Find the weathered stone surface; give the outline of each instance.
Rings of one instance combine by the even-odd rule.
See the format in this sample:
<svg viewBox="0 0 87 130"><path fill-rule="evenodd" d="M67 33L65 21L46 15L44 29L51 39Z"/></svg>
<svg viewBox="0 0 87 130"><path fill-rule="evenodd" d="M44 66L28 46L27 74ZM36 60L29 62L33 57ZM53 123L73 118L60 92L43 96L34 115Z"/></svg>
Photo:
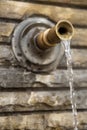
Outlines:
<svg viewBox="0 0 87 130"><path fill-rule="evenodd" d="M58 130L67 130L67 128L70 129L72 129L72 123L73 125L72 121L73 119L71 114L67 112L65 113L64 113L60 114L62 113L56 114L52 113L54 114L49 114L45 116L46 118L47 124L49 127L56 128L53 130L57 130L55 129L58 128ZM86 121L87 117L87 113L85 112L81 113L79 113L78 116L78 126L79 130L81 129L85 129L86 130L87 128L87 122Z"/></svg>
<svg viewBox="0 0 87 130"><path fill-rule="evenodd" d="M33 111L38 110L56 110L54 109L60 110L60 109L62 110L71 109L70 93L69 90L60 90L58 91L45 91L41 92L37 91L33 92L28 91L22 92L18 91L20 92L0 92L0 112L4 112L8 111L12 112L13 111L30 111L35 110ZM78 90L80 91L76 91L76 98L77 108L80 109L87 109L87 90Z"/></svg>
<svg viewBox="0 0 87 130"><path fill-rule="evenodd" d="M0 119L0 130L26 130L24 129L31 130L68 130L73 128L73 122L72 113L68 112L65 112L61 113L54 113L44 114L46 113L42 114L26 114L28 115L24 114L25 115L16 114L12 116L8 115L10 116L1 116ZM86 130L87 128L87 112L82 112L78 113L79 130Z"/></svg>
<svg viewBox="0 0 87 130"><path fill-rule="evenodd" d="M23 116L19 114L12 116L6 116L0 117L0 130L26 130L24 129L31 130L44 130L44 121L43 123L44 119L43 121L43 115L38 114L36 115L33 114L29 115L25 115Z"/></svg>
<svg viewBox="0 0 87 130"><path fill-rule="evenodd" d="M12 50L11 46L6 46L8 45L4 46L1 45L0 48L0 65L3 65L3 63L7 66L12 65L10 64L15 64L16 60L12 51L10 50Z"/></svg>
<svg viewBox="0 0 87 130"><path fill-rule="evenodd" d="M10 37L13 31L13 29L15 26L16 25L12 23L0 22L0 41L5 42L3 41L9 42L11 38Z"/></svg>
<svg viewBox="0 0 87 130"><path fill-rule="evenodd" d="M15 66L13 67L20 65L20 63L18 63L13 53L12 48L11 46L5 45L0 45L0 66ZM72 63L74 68L87 68L87 50L85 49L73 49L71 50L72 56ZM59 67L65 67L66 65L66 61L64 56L61 60Z"/></svg>
<svg viewBox="0 0 87 130"><path fill-rule="evenodd" d="M86 54L87 50L85 49L73 49L71 50L72 60L72 66L75 68L80 68L81 70L81 66L83 68L87 68L86 66L87 62L86 60L87 58L87 52ZM61 66L66 66L66 59L64 56L62 60L61 58L60 66L63 67Z"/></svg>
<svg viewBox="0 0 87 130"><path fill-rule="evenodd" d="M0 88L30 88L28 87L33 88L42 88L40 87L45 88L50 87L54 88L57 87L58 89L58 87L62 88L69 87L67 79L67 70L58 70L58 69L55 71L49 74L45 75L41 74L37 74L23 70L22 68L18 69L20 68L0 68ZM81 88L87 87L87 70L74 70L74 87L78 88L83 87Z"/></svg>
<svg viewBox="0 0 87 130"><path fill-rule="evenodd" d="M83 68L87 68L87 52L86 48L82 49L78 47L87 47L87 38L86 40L87 31L86 26L87 28L87 12L86 8L82 9L82 10L65 6L65 9L64 7L45 5L31 3L19 2L7 0L0 0L0 20L4 22L0 22L0 44L1 42L0 49L0 130L69 130L73 129L73 120L72 116L71 107L69 91L69 88L67 80L67 70L57 70L47 75L31 73L20 67L19 64L15 58L10 44L9 46L5 45L4 43L8 44L8 42L10 43L12 34L17 23L34 14L44 15L52 19L56 22L60 19L67 19L77 26L75 30L75 34L72 41L72 46L79 48L77 49L72 49L73 67L80 69L74 70L74 87L77 87L76 93L76 97L77 107L80 112L78 112L78 122L79 130L87 130L87 74L87 70L80 70ZM70 0L71 3L76 5L82 2L80 6L84 5L84 1L78 0L80 1ZM65 58L61 62L59 67L63 68L66 67ZM57 114L57 110L62 111ZM68 3L69 1L65 0L67 1L62 1ZM52 114L51 110L54 111Z"/></svg>
<svg viewBox="0 0 87 130"><path fill-rule="evenodd" d="M1 72L0 79L0 87L3 88L25 88L23 87L27 88L28 87L32 87L35 82L35 74L31 73L32 72L27 72L22 69L13 68L7 69L9 68L6 69L2 68L4 69L0 68Z"/></svg>
<svg viewBox="0 0 87 130"><path fill-rule="evenodd" d="M54 6L45 5L39 4L35 4L22 2L12 1L1 0L0 3L0 17L6 18L17 19L26 19L24 18L28 17L33 14L37 14L44 15L49 17L55 21L57 21L61 19L66 19L70 20L73 24L84 25L86 25L87 27L87 11L84 9L80 11L80 9L74 9L67 7L69 8L65 8L57 6L56 7ZM80 15L77 14L81 13L80 14Z"/></svg>

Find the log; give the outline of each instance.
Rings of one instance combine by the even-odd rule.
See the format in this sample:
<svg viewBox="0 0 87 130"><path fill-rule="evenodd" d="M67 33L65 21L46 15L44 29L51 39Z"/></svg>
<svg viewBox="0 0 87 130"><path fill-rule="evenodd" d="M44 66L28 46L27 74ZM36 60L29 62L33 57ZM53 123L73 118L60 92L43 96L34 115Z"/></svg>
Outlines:
<svg viewBox="0 0 87 130"><path fill-rule="evenodd" d="M16 129L20 130L24 129L33 130L64 130L73 129L73 124L72 113L68 112L63 112L65 113L53 113L45 114L47 113L41 114L28 114L22 115L18 114L6 116L5 114L5 116L1 116L0 119L0 129L3 130L9 129L10 130L18 130ZM87 112L79 112L78 115L78 119L79 123L78 126L79 130L86 130L87 128Z"/></svg>
<svg viewBox="0 0 87 130"><path fill-rule="evenodd" d="M1 44L2 42L6 43L10 43L11 41L12 35L15 28L18 24L14 22L15 23L7 22L0 22L0 40ZM74 47L72 46L77 47L84 47L82 46L87 47L87 38L86 40L87 29L79 28L75 28L74 33L74 35L72 39L71 46Z"/></svg>
<svg viewBox="0 0 87 130"><path fill-rule="evenodd" d="M5 1L1 0L0 3L0 17L3 18L15 19L22 20L30 16L30 15L37 14L41 15L45 15L57 22L58 20L62 19L66 19L70 20L73 24L84 26L86 26L87 28L87 10L83 9L84 10L69 8L70 7L65 8L61 7L45 5L38 4L26 3L22 2L10 1ZM80 15L77 14L81 13L80 14Z"/></svg>
<svg viewBox="0 0 87 130"><path fill-rule="evenodd" d="M9 112L26 111L31 111L48 110L70 110L72 109L71 105L70 94L69 90L65 90L51 91L31 91L25 90L22 92L23 91L18 91L16 90L15 92L11 91L13 92L5 91L7 92L3 91L5 92L0 92L0 112ZM83 90L76 90L76 101L78 111L80 109L87 110L87 89Z"/></svg>
<svg viewBox="0 0 87 130"><path fill-rule="evenodd" d="M65 70L57 70L47 75L37 74L30 72L26 72L26 70L16 68L12 68L10 67L9 69L4 68L0 68L0 88L28 88L38 88L36 89L42 88L46 89L47 87L51 89L52 88L61 88L61 89L65 87L65 88L69 88L67 77L67 71ZM79 88L83 88L87 87L87 70L74 70L74 87Z"/></svg>

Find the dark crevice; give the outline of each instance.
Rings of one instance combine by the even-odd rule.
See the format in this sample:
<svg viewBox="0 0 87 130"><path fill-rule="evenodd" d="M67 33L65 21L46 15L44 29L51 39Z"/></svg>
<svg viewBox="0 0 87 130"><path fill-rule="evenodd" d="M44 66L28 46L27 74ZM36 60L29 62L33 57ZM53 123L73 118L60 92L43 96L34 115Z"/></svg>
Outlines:
<svg viewBox="0 0 87 130"><path fill-rule="evenodd" d="M56 24L56 22L48 16L44 14L45 15L41 14L38 14L34 12L32 15L26 16L23 17L19 19L15 18L5 17L0 17L0 22L3 22L10 23L8 22L17 24L28 18L35 17L43 17L51 21L55 24Z"/></svg>
<svg viewBox="0 0 87 130"><path fill-rule="evenodd" d="M73 70L87 70L87 66L82 66L84 67L78 66L74 67L73 66Z"/></svg>
<svg viewBox="0 0 87 130"><path fill-rule="evenodd" d="M73 65L73 70L86 70L87 68L87 66L82 66L84 67L80 66L76 66L74 67ZM60 67L60 64L57 68L57 69L62 70L67 70L67 67L66 66L62 66L62 64Z"/></svg>
<svg viewBox="0 0 87 130"><path fill-rule="evenodd" d="M75 45L71 45L71 48L74 49L81 49L79 50L84 49L86 50L87 48L87 46L83 46ZM72 43L71 42L71 44L72 44Z"/></svg>
<svg viewBox="0 0 87 130"><path fill-rule="evenodd" d="M19 63L18 64L17 63L15 65L12 66L12 64L9 61L6 61L6 63L3 63L2 65L0 65L1 68L9 69L10 67L13 67L14 69L21 69L21 70L26 70L27 72L30 72L29 70L27 70L27 69L19 65ZM83 67L81 65L80 66L73 66L73 70L78 70L79 71L79 70L87 70L87 66L84 66ZM67 67L65 66L60 65L57 67L57 70L64 70L64 71L66 70L67 71ZM39 73L33 72L31 71L31 73L33 73L33 74L43 74L43 75L46 75L51 73L40 73L38 72ZM8 63L7 62L8 62ZM6 64L7 63L7 64Z"/></svg>
<svg viewBox="0 0 87 130"><path fill-rule="evenodd" d="M4 42L6 41L0 41L0 46L4 45L5 46L11 46L11 41L10 40L8 41Z"/></svg>
<svg viewBox="0 0 87 130"><path fill-rule="evenodd" d="M72 113L72 109L67 109L63 110L41 110L27 111L20 111L8 112L10 111L4 112L0 112L0 116L12 116L23 115L27 115L27 116L31 114L47 114L45 113L49 114L52 113L50 114L54 113L58 113L56 114L60 113L64 113L62 112L66 113L64 112L71 113ZM87 109L77 109L78 112L87 112Z"/></svg>
<svg viewBox="0 0 87 130"><path fill-rule="evenodd" d="M76 28L80 28L87 29L87 25L75 24L72 25Z"/></svg>
<svg viewBox="0 0 87 130"><path fill-rule="evenodd" d="M52 2L46 1L42 1L34 0L30 1L32 0L13 0L15 1L19 1L31 3L38 4L49 5L56 6L67 7L71 8L75 8L78 9L76 8L81 9L87 9L87 5L83 5L79 4L78 5L76 4L70 3L56 2L50 1Z"/></svg>
<svg viewBox="0 0 87 130"><path fill-rule="evenodd" d="M45 15L38 14L34 14L32 15L31 15L22 19L12 18L0 17L0 22L12 23L17 24L18 24L24 20L30 17L38 16L41 17L39 16L44 17L50 20L56 24L56 22L54 20L50 19L51 18ZM87 25L82 24L84 25L80 25L79 23L77 24L77 23L72 25L76 28L78 28L87 29Z"/></svg>
<svg viewBox="0 0 87 130"><path fill-rule="evenodd" d="M0 92L30 92L28 91L32 92L30 91L41 92L47 92L45 91L49 92L53 91L51 92L55 91L53 92L62 91L69 91L70 89L70 87L68 86L62 86L60 87L39 87L41 88L36 87L36 88L31 87L27 87L21 88L23 87L18 87L14 88L16 87L8 88L4 88L0 87ZM75 90L78 91L83 90L87 90L87 87L83 86L85 87L75 87L74 85ZM57 85L56 86L59 84L54 84L51 86L55 85L53 86Z"/></svg>
<svg viewBox="0 0 87 130"><path fill-rule="evenodd" d="M43 87L37 88L39 87L33 88L34 87L27 88L29 87L21 88L22 87L15 88L11 87L13 88L0 88L0 92L21 92L34 91L43 91L41 92L46 91L55 91L60 90L61 91L65 91L69 90L69 87L52 87L54 88L48 87Z"/></svg>
<svg viewBox="0 0 87 130"><path fill-rule="evenodd" d="M18 69L25 70L28 72L30 72L34 74L40 74L45 75L50 74L50 72L46 73L42 73L38 72L38 73L31 71L27 70L27 68L25 68L19 65L19 64L18 60L15 65L12 65L10 61L9 60L5 62L1 65L0 66L2 68L8 69L6 68L10 69L8 68L13 67L14 69ZM78 66L74 66L73 64L73 68L72 66L73 70L79 70L77 71L82 70L87 70L87 66L86 65L80 66L82 65ZM66 64L64 67L62 64L58 66L57 69L58 70L63 70L66 71L64 70L68 71L67 70ZM7 64L5 63L8 62ZM9 46L9 45L8 44L8 46Z"/></svg>
<svg viewBox="0 0 87 130"><path fill-rule="evenodd" d="M16 24L21 22L22 20L21 19L13 18L0 17L0 22L12 23Z"/></svg>

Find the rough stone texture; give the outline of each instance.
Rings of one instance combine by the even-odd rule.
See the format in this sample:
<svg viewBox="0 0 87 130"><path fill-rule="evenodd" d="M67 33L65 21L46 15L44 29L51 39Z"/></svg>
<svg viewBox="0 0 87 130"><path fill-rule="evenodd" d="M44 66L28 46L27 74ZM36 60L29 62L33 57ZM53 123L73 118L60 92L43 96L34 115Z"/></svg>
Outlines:
<svg viewBox="0 0 87 130"><path fill-rule="evenodd" d="M12 47L8 45L0 45L0 66L5 66L6 68L6 66L10 67L8 66L13 67L11 66L16 67L14 66L18 67L20 65L21 67L20 63L16 62L18 61L16 60L12 50ZM87 68L87 50L85 49L72 49L71 51L72 55L72 59L73 59L72 63L74 68L81 68L79 69L83 68ZM60 65L57 67L62 67L62 68L66 67L66 61L64 56L61 60Z"/></svg>
<svg viewBox="0 0 87 130"><path fill-rule="evenodd" d="M13 23L9 23L9 24L5 22L0 22L0 41L6 41L6 42L10 41L11 38L10 37L13 31L13 29L15 26L15 24Z"/></svg>
<svg viewBox="0 0 87 130"><path fill-rule="evenodd" d="M70 130L68 129L73 130L72 114L68 112L64 112L60 113L56 113L36 114L29 114L25 115L27 114L22 115L18 114L15 114L11 116L10 115L8 116L1 116L0 119L0 130L26 130L24 129L29 130ZM78 124L79 130L84 130L82 129L86 130L87 128L87 112L82 112L84 113L80 112L82 113L78 113Z"/></svg>
<svg viewBox="0 0 87 130"><path fill-rule="evenodd" d="M67 80L67 71L63 69L67 66L66 65L65 58L62 59L59 67L60 68L55 71L46 75L40 74L36 74L28 71L21 67L15 58L11 46L11 42L12 34L16 25L20 23L23 20L30 16L35 14L44 15L50 18L56 22L61 19L67 19L71 21L75 26L75 35L73 36L72 43L71 47L72 47L73 66L75 70L74 71L74 86L76 89L76 99L78 111L78 124L79 130L87 130L87 47L87 16L87 10L86 8L87 4L86 0L80 1L82 0L48 0L54 3L56 2L55 6L50 5L46 5L46 1L40 0L29 0L27 4L27 2L21 2L6 0L0 0L0 130L73 130L73 122L69 92L69 88ZM45 4L28 3L31 2L40 1Z"/></svg>
<svg viewBox="0 0 87 130"><path fill-rule="evenodd" d="M62 19L66 19L70 20L73 24L83 25L87 26L87 13L85 9L84 9L80 11L80 9L75 8L75 9L68 7L66 8L58 6L54 7L56 6L45 5L47 4L44 5L40 4L27 3L23 2L11 1L1 0L0 3L0 17L4 18L2 17L8 18L22 20L28 17L33 14L36 14L43 15L47 16L57 22L58 20ZM81 13L80 14L80 15L77 14Z"/></svg>
<svg viewBox="0 0 87 130"><path fill-rule="evenodd" d="M67 79L67 70L63 70L63 69L61 70L57 69L57 70L49 74L45 75L41 74L37 74L30 72L27 71L22 68L15 68L12 67L8 68L0 68L0 88L33 88L31 89L39 88L37 89L41 88L45 89L47 88L51 89L52 88L63 88L63 89L67 87L69 88L68 82ZM76 69L78 70L74 70L74 87L77 88L85 88L83 87L87 88L87 70L80 70Z"/></svg>
<svg viewBox="0 0 87 130"><path fill-rule="evenodd" d="M33 114L29 115L25 115L23 116L19 114L20 115L8 116L0 117L0 130L26 130L24 129L29 130L44 130L44 121L43 123L44 119L43 121L43 115L38 115L40 114L36 115Z"/></svg>
<svg viewBox="0 0 87 130"><path fill-rule="evenodd" d="M49 114L45 116L47 121L48 126L54 128L58 128L60 130L66 130L68 127L68 129L72 129L72 115L70 113L67 112L65 113L60 114L62 113L57 114L55 113L56 114L52 113L54 114ZM87 117L87 113L83 112L83 114L81 113L78 114L78 126L79 130L81 129L85 129L86 130L87 129L87 125L86 121Z"/></svg>
<svg viewBox="0 0 87 130"><path fill-rule="evenodd" d="M19 91L20 92L0 92L0 112L6 112L10 111L8 112L19 111L29 111L46 110L64 110L68 109L67 110L71 109L70 93L69 90L50 91L40 91L42 92L38 91L34 92L33 91L31 92L27 90L28 91L23 92ZM87 90L80 90L76 91L76 98L77 108L80 109L86 110L87 108Z"/></svg>

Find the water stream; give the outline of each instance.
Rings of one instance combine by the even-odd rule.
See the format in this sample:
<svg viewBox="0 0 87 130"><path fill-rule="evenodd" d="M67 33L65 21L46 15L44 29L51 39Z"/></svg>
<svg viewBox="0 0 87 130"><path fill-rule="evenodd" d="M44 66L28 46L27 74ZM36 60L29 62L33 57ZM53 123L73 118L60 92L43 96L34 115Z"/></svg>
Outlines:
<svg viewBox="0 0 87 130"><path fill-rule="evenodd" d="M70 95L72 107L73 117L73 124L74 130L78 130L78 125L77 112L76 103L76 99L75 92L73 84L73 74L72 63L72 59L70 47L70 40L65 40L60 43L63 45L65 53L67 65L67 73L68 79L70 90Z"/></svg>

